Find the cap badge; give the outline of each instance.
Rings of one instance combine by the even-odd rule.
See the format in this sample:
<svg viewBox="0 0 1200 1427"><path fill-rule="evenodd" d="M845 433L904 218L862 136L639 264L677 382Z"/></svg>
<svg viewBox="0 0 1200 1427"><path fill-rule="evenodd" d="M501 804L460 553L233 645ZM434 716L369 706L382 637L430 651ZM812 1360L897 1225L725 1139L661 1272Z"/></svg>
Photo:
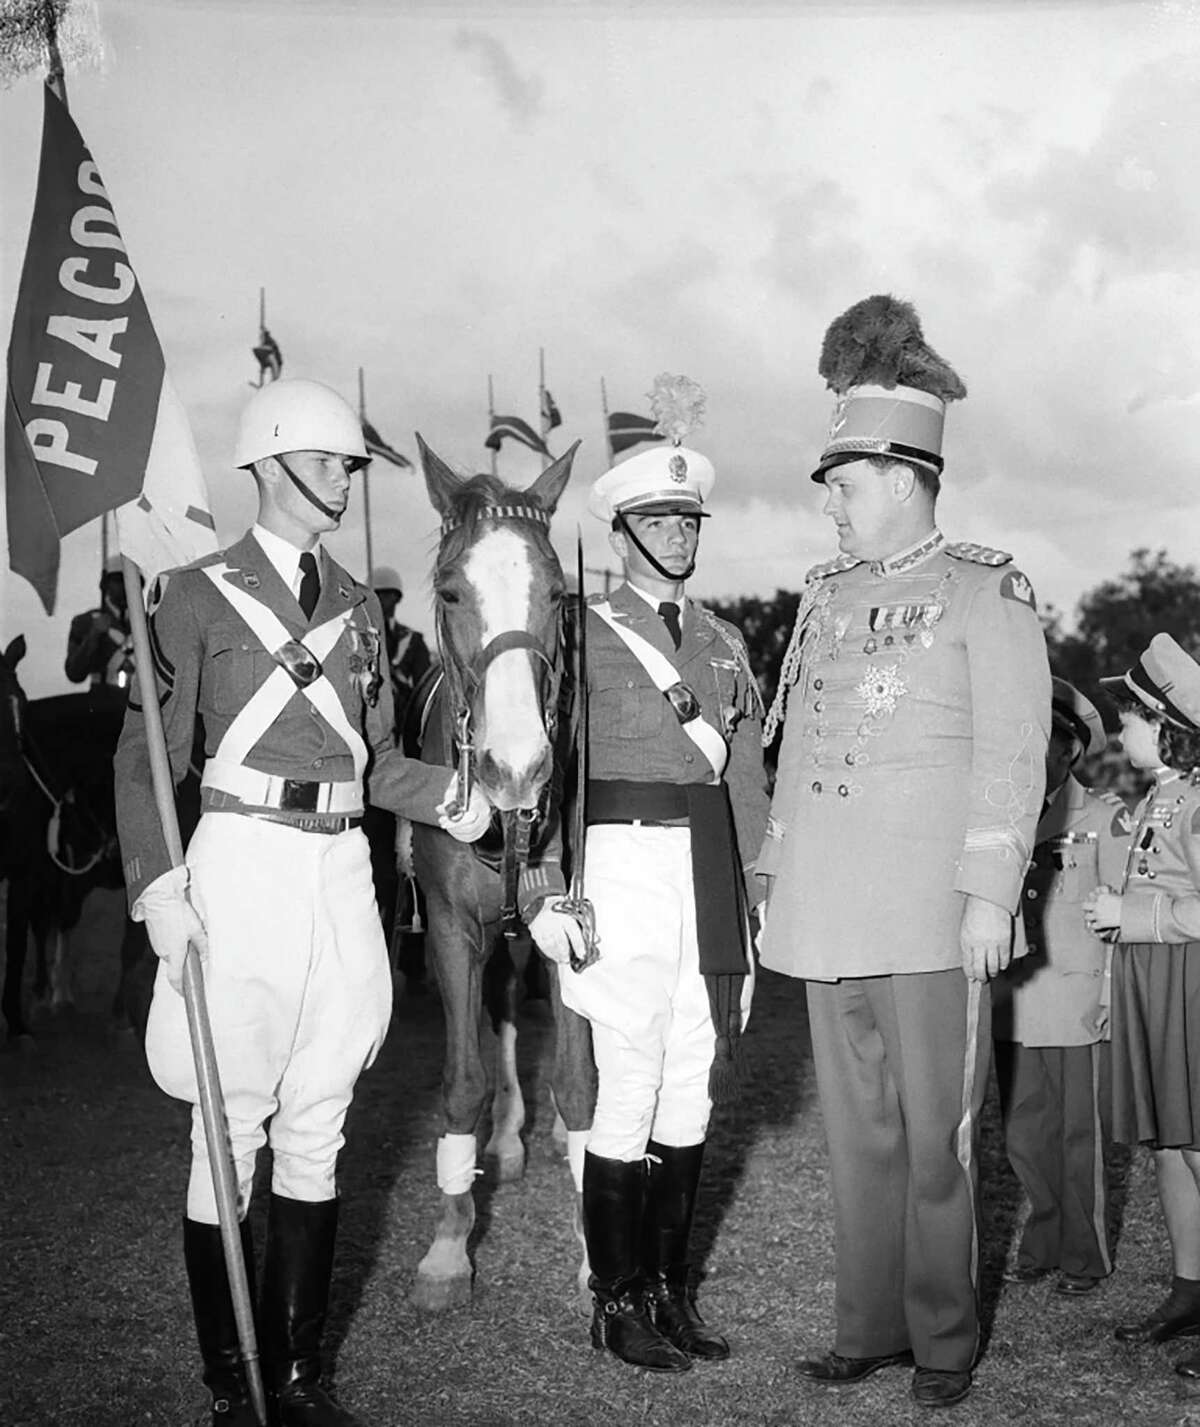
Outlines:
<svg viewBox="0 0 1200 1427"><path fill-rule="evenodd" d="M670 477L674 482L682 484L686 481L688 470L686 458L677 452L670 459L668 467Z"/></svg>
<svg viewBox="0 0 1200 1427"><path fill-rule="evenodd" d="M841 395L837 401L831 422L828 439L834 439L845 425L847 420L848 395Z"/></svg>

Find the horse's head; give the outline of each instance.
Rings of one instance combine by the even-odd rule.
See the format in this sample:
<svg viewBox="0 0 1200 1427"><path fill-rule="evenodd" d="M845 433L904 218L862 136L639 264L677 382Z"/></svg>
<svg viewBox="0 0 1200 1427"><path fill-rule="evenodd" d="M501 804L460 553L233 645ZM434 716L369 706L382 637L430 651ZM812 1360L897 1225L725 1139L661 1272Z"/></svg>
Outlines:
<svg viewBox="0 0 1200 1427"><path fill-rule="evenodd" d="M417 437L429 497L442 518L442 535L433 577L438 637L453 716L468 715L478 780L489 799L501 811L534 808L552 769L553 755L547 726L554 720L559 668L559 618L564 586L562 568L548 538L549 522L568 479L578 442L554 462L527 490L517 490L489 475L460 478Z"/></svg>

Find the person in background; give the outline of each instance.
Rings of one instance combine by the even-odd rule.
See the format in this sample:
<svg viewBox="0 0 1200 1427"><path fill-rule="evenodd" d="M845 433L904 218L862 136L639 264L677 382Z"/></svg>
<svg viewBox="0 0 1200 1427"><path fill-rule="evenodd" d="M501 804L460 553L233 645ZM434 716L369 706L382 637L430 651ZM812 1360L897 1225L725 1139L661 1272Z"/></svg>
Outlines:
<svg viewBox="0 0 1200 1427"><path fill-rule="evenodd" d="M101 606L75 616L70 624L64 669L67 679L74 684L89 683L92 688L119 692L123 701L132 682L134 669L132 640L120 556L114 556L106 560L100 582Z"/></svg>
<svg viewBox="0 0 1200 1427"><path fill-rule="evenodd" d="M1052 680L1052 728L1046 759L1046 796L1035 836L1033 862L1025 880L1022 909L1028 953L994 983L993 1029L997 1075L1008 1157L1030 1203L1015 1263L1004 1278L1023 1285L1057 1272L1055 1293L1075 1298L1092 1292L1112 1270L1104 1157L1110 1129L1109 1017L1111 947L1084 926L1083 903L1099 886L1121 884L1132 826L1128 809L1116 795L1089 789L1074 776L1081 759L1101 753L1107 742L1101 717L1092 703L1066 680Z"/></svg>
<svg viewBox="0 0 1200 1427"><path fill-rule="evenodd" d="M1123 748L1132 766L1155 777L1135 816L1129 856L1121 891L1101 887L1084 903L1085 923L1094 933L1116 939L1112 976L1113 1136L1118 1143L1147 1145L1153 1150L1159 1197L1171 1245L1174 1276L1166 1298L1142 1318L1116 1327L1115 1336L1124 1343L1158 1343L1200 1333L1200 1079L1195 1070L1200 1061L1200 667L1170 635L1159 632L1129 671L1100 681L1117 702ZM1190 1380L1200 1379L1200 1355L1194 1354L1178 1362L1176 1372Z"/></svg>

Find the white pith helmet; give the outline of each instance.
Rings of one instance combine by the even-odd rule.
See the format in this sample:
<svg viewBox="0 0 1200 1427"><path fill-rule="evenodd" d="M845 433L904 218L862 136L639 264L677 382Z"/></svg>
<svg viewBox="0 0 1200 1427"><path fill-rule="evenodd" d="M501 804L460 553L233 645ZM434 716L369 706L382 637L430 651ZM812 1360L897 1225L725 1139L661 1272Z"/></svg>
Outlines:
<svg viewBox="0 0 1200 1427"><path fill-rule="evenodd" d="M312 380L281 378L257 390L243 409L235 448L234 465L245 468L264 458L301 450L322 451L353 458L355 470L369 462L359 418L350 405L330 387Z"/></svg>

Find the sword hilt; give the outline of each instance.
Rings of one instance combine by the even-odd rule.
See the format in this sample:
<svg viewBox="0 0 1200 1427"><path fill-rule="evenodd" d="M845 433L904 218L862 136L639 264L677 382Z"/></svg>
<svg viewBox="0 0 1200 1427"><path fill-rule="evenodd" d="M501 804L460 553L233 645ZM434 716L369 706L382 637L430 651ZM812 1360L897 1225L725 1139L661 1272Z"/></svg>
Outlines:
<svg viewBox="0 0 1200 1427"><path fill-rule="evenodd" d="M594 906L587 897L571 895L555 902L555 909L572 917L579 927L584 941L585 953L582 958L571 948L570 963L572 970L580 973L599 959L599 939L597 935Z"/></svg>

